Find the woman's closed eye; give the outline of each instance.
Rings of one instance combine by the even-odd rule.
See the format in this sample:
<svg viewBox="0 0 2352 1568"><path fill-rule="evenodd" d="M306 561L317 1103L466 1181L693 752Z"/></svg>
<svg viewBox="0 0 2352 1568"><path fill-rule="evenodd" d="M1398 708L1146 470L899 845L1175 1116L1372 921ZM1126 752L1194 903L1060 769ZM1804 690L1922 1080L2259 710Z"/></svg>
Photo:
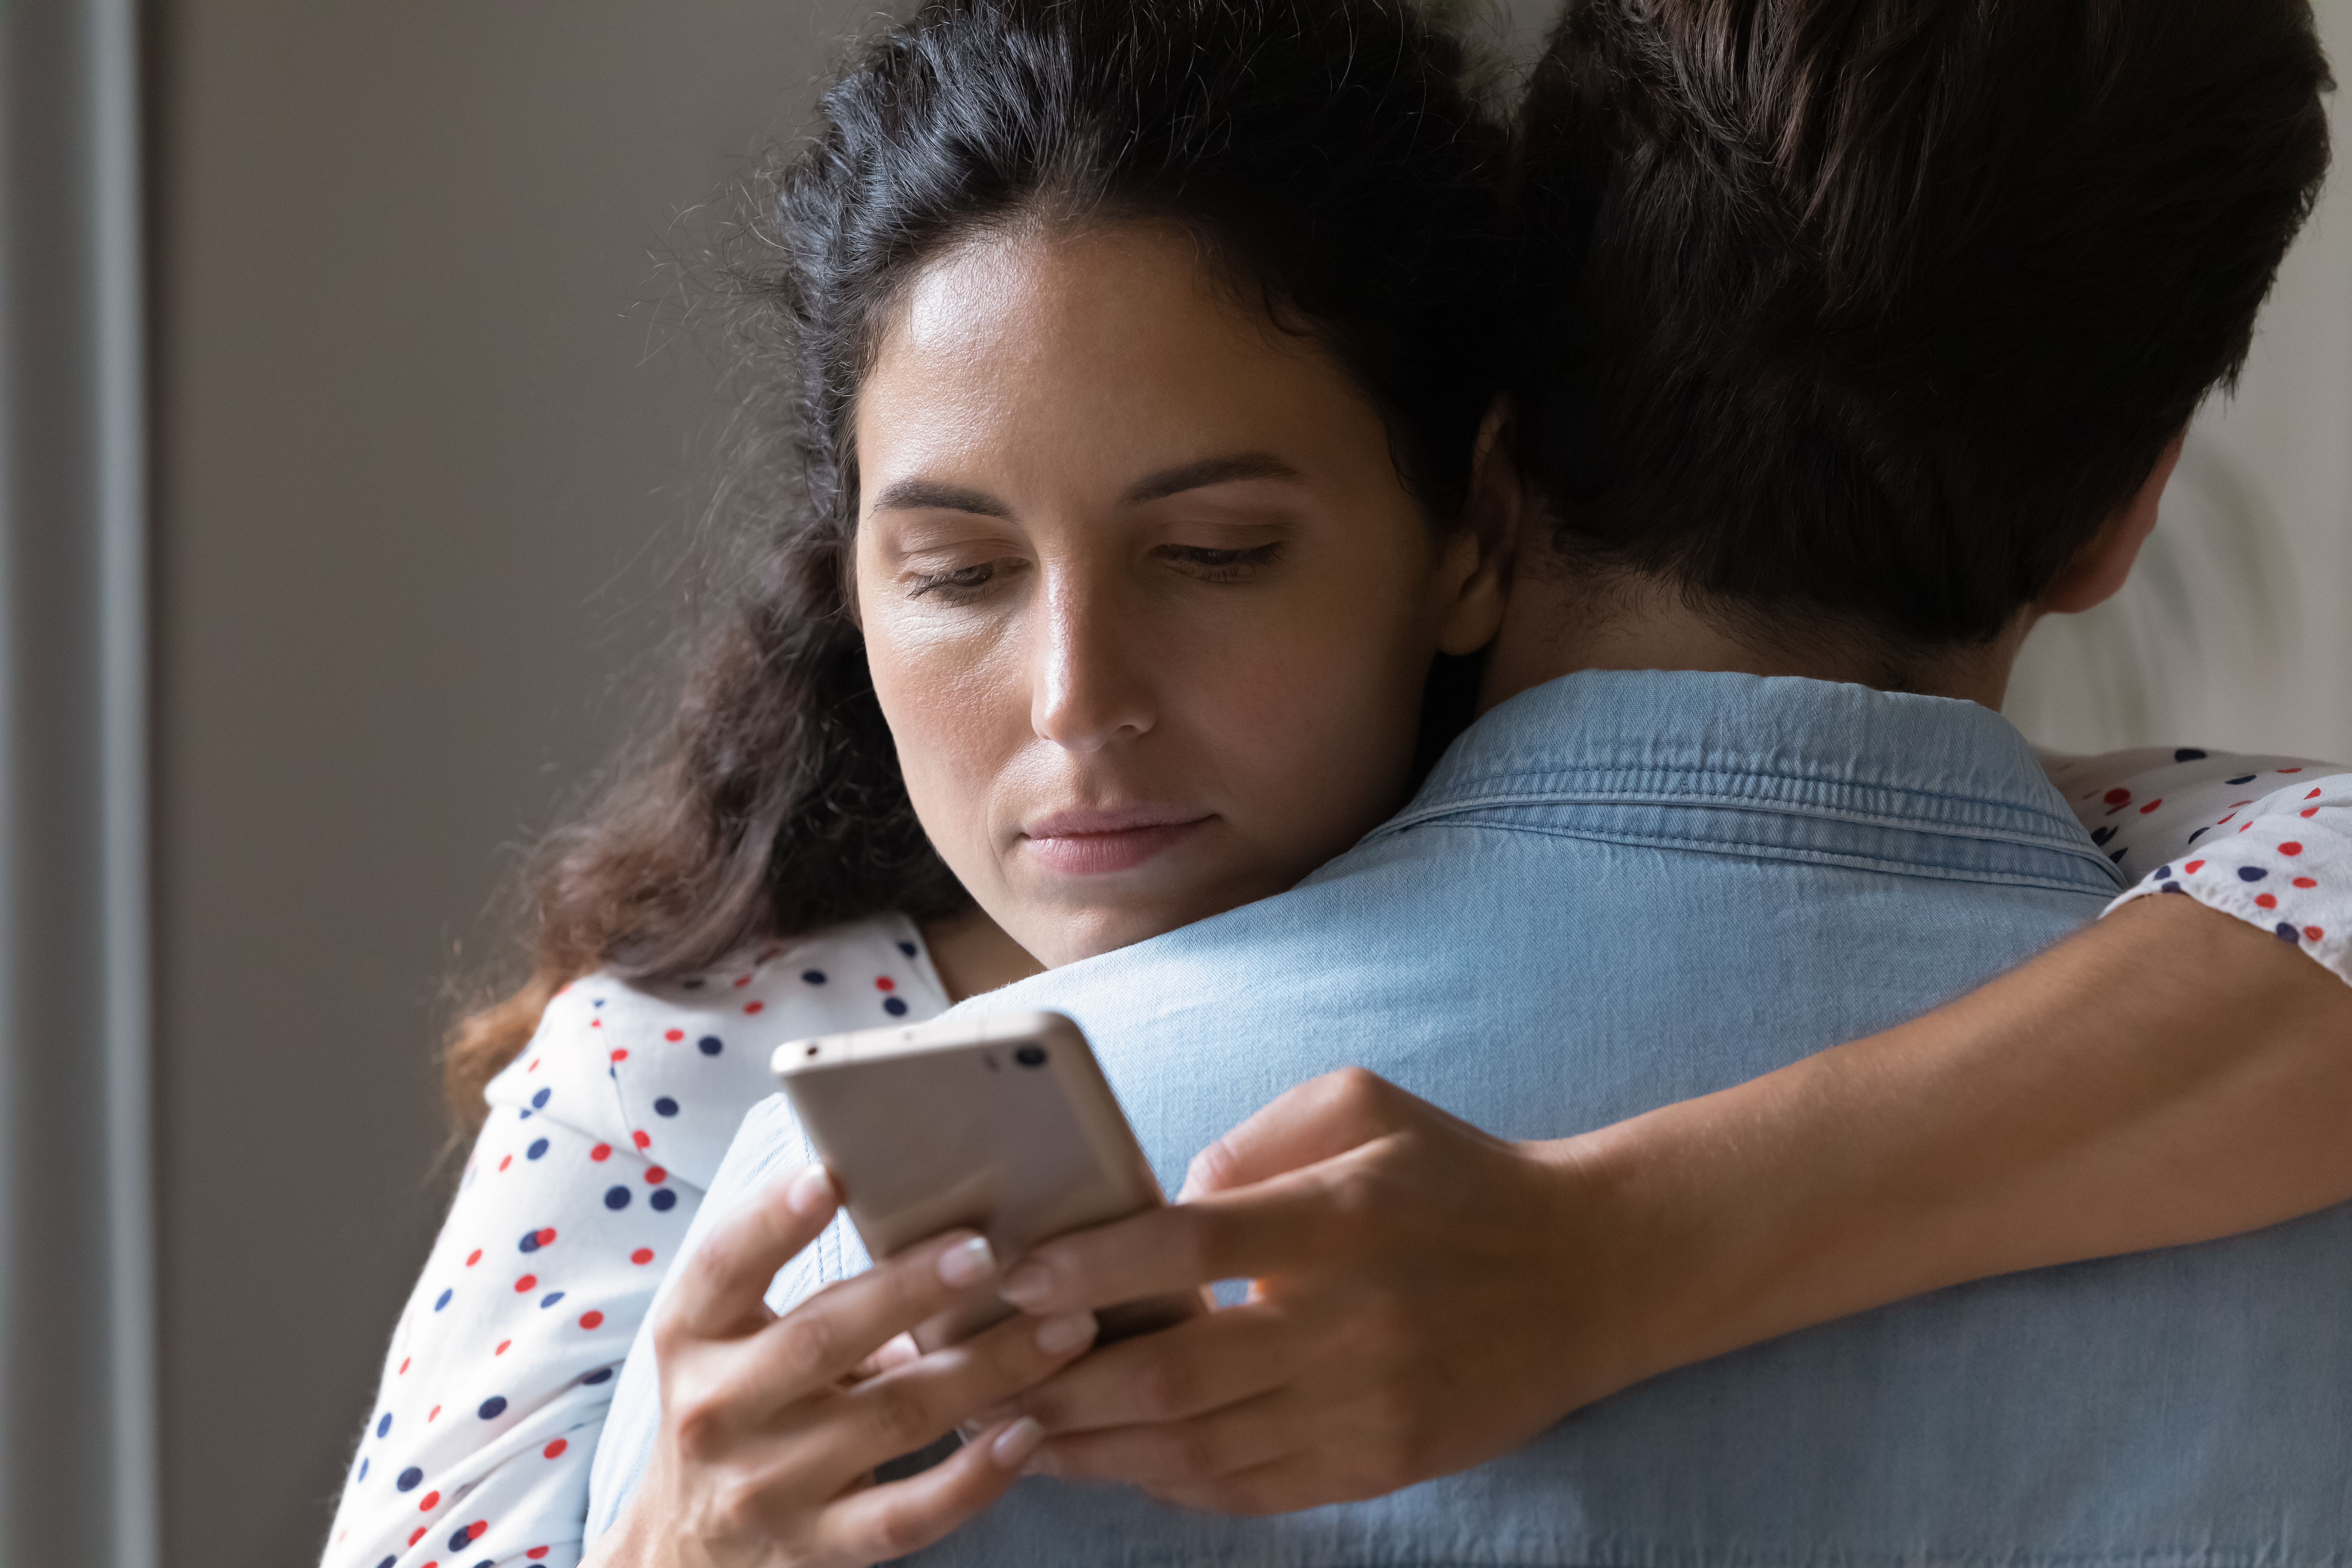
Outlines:
<svg viewBox="0 0 2352 1568"><path fill-rule="evenodd" d="M1249 548L1226 549L1174 544L1160 546L1154 553L1191 575L1210 583L1240 583L1277 562L1284 547L1278 541Z"/></svg>
<svg viewBox="0 0 2352 1568"><path fill-rule="evenodd" d="M1002 576L1009 575L1023 563L1016 558L1004 558L926 573L910 573L908 579L909 599L929 597L950 604L965 602L977 596Z"/></svg>

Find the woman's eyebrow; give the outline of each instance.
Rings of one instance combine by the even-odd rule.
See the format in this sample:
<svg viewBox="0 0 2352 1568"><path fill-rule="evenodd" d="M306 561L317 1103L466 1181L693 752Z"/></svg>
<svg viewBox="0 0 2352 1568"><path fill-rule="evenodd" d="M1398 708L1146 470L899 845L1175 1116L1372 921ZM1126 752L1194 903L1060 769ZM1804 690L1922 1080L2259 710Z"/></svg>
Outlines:
<svg viewBox="0 0 2352 1568"><path fill-rule="evenodd" d="M982 492L961 487L919 479L910 479L894 482L879 492L874 502L875 510L935 510L959 511L1008 521L1013 514L1007 506Z"/></svg>
<svg viewBox="0 0 2352 1568"><path fill-rule="evenodd" d="M1123 499L1128 505L1148 502L1192 489L1229 482L1257 479L1295 479L1301 478L1297 469L1271 452L1255 451L1202 459L1150 475L1132 486Z"/></svg>

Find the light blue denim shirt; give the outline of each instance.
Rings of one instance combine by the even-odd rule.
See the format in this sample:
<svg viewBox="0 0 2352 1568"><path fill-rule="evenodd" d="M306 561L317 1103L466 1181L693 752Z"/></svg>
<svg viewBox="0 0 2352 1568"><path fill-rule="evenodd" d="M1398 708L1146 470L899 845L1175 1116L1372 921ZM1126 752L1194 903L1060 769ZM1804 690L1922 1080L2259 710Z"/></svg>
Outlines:
<svg viewBox="0 0 2352 1568"><path fill-rule="evenodd" d="M992 994L973 1006L1057 1008L1080 1021L1171 1190L1192 1153L1286 1088L1331 1068L1357 1063L1504 1137L1561 1135L1729 1085L1919 1013L2046 946L2095 914L2118 884L2009 724L1976 705L1829 684L1717 674L1584 672L1526 693L1486 716L1453 748L1410 808L1294 891ZM2005 1568L2320 1563L2352 1558L2352 1208L2224 1242L1982 1282L1813 1330L1654 1380L1579 1413L1507 1458L1376 1500L1251 1521L1179 1511L1122 1489L1034 1480L917 1562L940 1564L1596 1565L2003 1564ZM618 1390L597 1466L591 1526L601 1531L643 1466L656 1414L643 1338ZM807 1152L780 1100L753 1111L698 1222ZM853 1234L835 1232L777 1280L780 1307L864 1263Z"/></svg>

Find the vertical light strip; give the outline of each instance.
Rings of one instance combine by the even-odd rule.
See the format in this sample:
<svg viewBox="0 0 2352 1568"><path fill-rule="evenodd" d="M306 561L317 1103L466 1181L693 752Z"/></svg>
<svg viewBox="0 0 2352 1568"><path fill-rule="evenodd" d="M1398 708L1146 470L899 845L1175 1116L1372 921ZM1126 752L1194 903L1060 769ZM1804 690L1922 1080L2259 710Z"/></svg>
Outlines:
<svg viewBox="0 0 2352 1568"><path fill-rule="evenodd" d="M157 1568L159 1521L151 1047L151 989L147 351L139 20L134 0L83 0L88 5L93 261L98 573L102 965L106 990L103 1027L111 1416L113 1562L117 1568Z"/></svg>

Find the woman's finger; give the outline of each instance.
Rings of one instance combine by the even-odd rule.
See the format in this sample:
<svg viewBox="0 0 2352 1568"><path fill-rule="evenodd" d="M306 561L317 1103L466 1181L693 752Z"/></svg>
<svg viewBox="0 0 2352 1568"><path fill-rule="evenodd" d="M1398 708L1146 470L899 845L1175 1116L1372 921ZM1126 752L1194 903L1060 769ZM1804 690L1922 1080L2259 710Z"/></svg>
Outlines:
<svg viewBox="0 0 2352 1568"><path fill-rule="evenodd" d="M1040 1437L1034 1424L1025 1418L992 1426L937 1466L908 1479L856 1490L825 1509L817 1535L829 1559L841 1562L877 1563L903 1557L936 1542L993 1503L1014 1483Z"/></svg>
<svg viewBox="0 0 2352 1568"><path fill-rule="evenodd" d="M845 1486L856 1475L898 1457L921 1449L968 1421L991 1419L1008 1401L1085 1353L1093 1342L1097 1326L1089 1313L1042 1320L1017 1315L961 1344L948 1347L856 1385L813 1407L794 1426L793 1465L819 1478L823 1487Z"/></svg>
<svg viewBox="0 0 2352 1568"><path fill-rule="evenodd" d="M772 1319L763 1299L775 1275L825 1229L839 1203L828 1174L822 1165L812 1164L769 1186L714 1227L687 1260L662 1314L669 1327L701 1340L733 1336Z"/></svg>
<svg viewBox="0 0 2352 1568"><path fill-rule="evenodd" d="M1050 1436L1030 1463L1033 1472L1067 1479L1113 1480L1150 1488L1192 1488L1268 1465L1318 1447L1328 1437L1329 1412L1318 1402L1298 1398L1287 1390L1276 1390L1188 1420Z"/></svg>
<svg viewBox="0 0 2352 1568"><path fill-rule="evenodd" d="M1348 1161L1344 1155L1302 1171L1176 1205L1156 1207L1122 1220L1064 1236L1034 1249L1008 1273L1000 1291L1007 1300L1033 1313L1089 1310L1303 1266L1317 1258L1328 1233L1328 1185L1333 1173Z"/></svg>
<svg viewBox="0 0 2352 1568"><path fill-rule="evenodd" d="M1251 1302L1106 1347L1023 1396L1022 1406L1055 1436L1080 1431L1108 1430L1150 1423L1180 1421L1235 1405L1296 1381L1305 1363L1296 1330L1288 1321L1287 1310L1272 1302Z"/></svg>
<svg viewBox="0 0 2352 1568"><path fill-rule="evenodd" d="M1399 1128L1423 1109L1422 1103L1376 1075L1360 1068L1346 1068L1299 1084L1260 1109L1195 1156L1189 1166L1178 1202L1259 1182L1328 1159Z"/></svg>
<svg viewBox="0 0 2352 1568"><path fill-rule="evenodd" d="M761 1330L732 1360L727 1375L741 1402L775 1410L849 1375L892 1340L992 1285L996 1277L996 1261L985 1238L969 1231L957 1231L926 1241L851 1279L828 1286Z"/></svg>

